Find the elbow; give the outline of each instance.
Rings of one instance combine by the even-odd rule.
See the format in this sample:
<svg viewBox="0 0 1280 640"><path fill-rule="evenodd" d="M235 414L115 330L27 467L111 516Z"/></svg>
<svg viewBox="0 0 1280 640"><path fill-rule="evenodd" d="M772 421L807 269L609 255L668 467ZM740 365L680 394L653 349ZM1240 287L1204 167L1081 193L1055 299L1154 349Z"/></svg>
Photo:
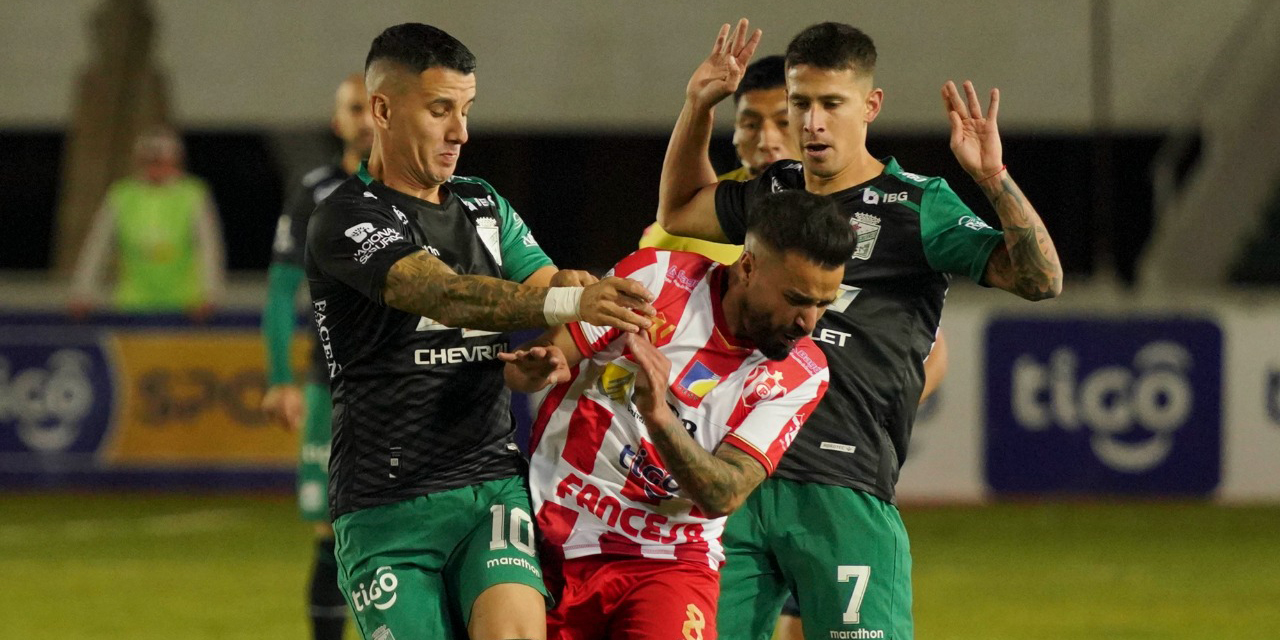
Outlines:
<svg viewBox="0 0 1280 640"><path fill-rule="evenodd" d="M1020 297L1033 302L1052 299L1059 297L1062 291L1061 275L1051 282L1046 287L1029 288L1019 293Z"/></svg>
<svg viewBox="0 0 1280 640"><path fill-rule="evenodd" d="M741 507L747 496L734 494L735 495L718 498L704 499L695 501L697 505L706 517L711 518L727 517Z"/></svg>

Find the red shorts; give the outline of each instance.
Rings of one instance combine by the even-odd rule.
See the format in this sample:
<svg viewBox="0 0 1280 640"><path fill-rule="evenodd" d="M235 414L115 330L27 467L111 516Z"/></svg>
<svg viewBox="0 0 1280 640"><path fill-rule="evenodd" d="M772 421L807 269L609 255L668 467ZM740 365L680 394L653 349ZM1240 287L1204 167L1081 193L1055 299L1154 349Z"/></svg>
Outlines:
<svg viewBox="0 0 1280 640"><path fill-rule="evenodd" d="M634 639L639 640L716 640L716 607L719 591L719 573L709 568L678 561L620 556L590 556L563 561L564 589L555 607L547 616L548 640Z"/></svg>

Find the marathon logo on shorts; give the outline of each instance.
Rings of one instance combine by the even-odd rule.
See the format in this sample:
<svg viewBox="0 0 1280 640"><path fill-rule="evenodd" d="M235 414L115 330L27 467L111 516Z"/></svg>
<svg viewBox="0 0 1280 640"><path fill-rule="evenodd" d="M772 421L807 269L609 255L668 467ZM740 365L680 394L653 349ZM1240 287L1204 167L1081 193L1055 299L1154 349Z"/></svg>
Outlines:
<svg viewBox="0 0 1280 640"><path fill-rule="evenodd" d="M492 569L499 566L513 566L526 569L534 574L536 577L541 578L542 574L538 567L528 560L522 557L515 557L505 556L488 560L486 564L486 569Z"/></svg>
<svg viewBox="0 0 1280 640"><path fill-rule="evenodd" d="M389 566L384 566L377 569L372 579L368 584L360 583L358 589L350 592L352 605L357 612L362 612L370 605L380 611L385 611L395 604L398 596L395 592L398 585L398 579Z"/></svg>
<svg viewBox="0 0 1280 640"><path fill-rule="evenodd" d="M881 639L886 638L884 630L855 629L857 630L829 630L829 638L843 640L849 639L853 640L872 639Z"/></svg>
<svg viewBox="0 0 1280 640"><path fill-rule="evenodd" d="M365 235L363 241L355 240L358 242L362 242L360 248L353 257L361 264L365 264L376 252L397 241L403 240L404 236L399 232L388 227Z"/></svg>

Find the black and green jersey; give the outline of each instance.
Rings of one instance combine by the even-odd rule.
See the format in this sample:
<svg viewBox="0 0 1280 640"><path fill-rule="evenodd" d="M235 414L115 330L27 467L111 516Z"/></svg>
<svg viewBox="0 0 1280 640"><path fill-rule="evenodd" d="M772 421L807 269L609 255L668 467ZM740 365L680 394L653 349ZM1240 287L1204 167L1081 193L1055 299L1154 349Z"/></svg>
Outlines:
<svg viewBox="0 0 1280 640"><path fill-rule="evenodd" d="M775 474L792 480L846 486L892 501L899 470L905 458L923 381L923 362L934 340L951 274L961 274L980 282L990 252L1000 243L1003 236L975 215L941 179L904 172L893 158L886 158L884 172L870 181L831 195L858 232L857 249L846 264L842 295L820 319L813 336L826 354L832 372L829 390L782 460ZM731 242L742 243L753 202L769 192L805 188L801 163L795 161L780 161L751 182L720 182L716 194L716 210L722 230Z"/></svg>
<svg viewBox="0 0 1280 640"><path fill-rule="evenodd" d="M416 251L427 250L457 272L522 281L550 262L511 205L482 180L457 176L441 188L442 203L437 205L400 193L375 180L364 167L336 189L313 213L306 242L306 267L318 336L326 357L333 402L333 436L330 463L330 508L333 519L352 511L520 474L520 455L513 441L514 426L498 353L509 348L506 334L452 327L385 306L382 295L386 276L393 263Z"/></svg>
<svg viewBox="0 0 1280 640"><path fill-rule="evenodd" d="M340 166L335 164L318 167L305 174L288 199L285 209L278 221L272 248L271 265L286 265L300 269L304 268L304 251L308 222L315 208L349 176ZM324 356L316 340L312 340L312 350L308 382L327 384L328 380ZM289 305L293 304L291 294Z"/></svg>

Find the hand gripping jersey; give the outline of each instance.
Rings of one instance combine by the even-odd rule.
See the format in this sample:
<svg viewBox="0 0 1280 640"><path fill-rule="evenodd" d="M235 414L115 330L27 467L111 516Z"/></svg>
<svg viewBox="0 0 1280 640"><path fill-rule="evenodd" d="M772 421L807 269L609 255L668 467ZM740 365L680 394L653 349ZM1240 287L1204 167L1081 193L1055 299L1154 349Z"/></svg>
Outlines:
<svg viewBox="0 0 1280 640"><path fill-rule="evenodd" d="M965 205L943 180L904 172L893 158L886 158L884 172L867 182L830 195L858 232L856 250L846 263L842 294L820 319L813 335L832 365L831 390L778 468L778 477L797 481L847 486L892 502L899 469L905 458L923 382L923 363L935 337L951 274L960 274L980 282L991 252L1003 238ZM801 162L780 160L750 182L720 182L716 192L716 213L725 235L732 242L742 242L750 210L758 197L771 192L805 188Z"/></svg>
<svg viewBox="0 0 1280 640"><path fill-rule="evenodd" d="M330 506L334 520L344 513L518 475L524 466L513 440L514 425L498 353L509 348L507 334L453 327L386 306L381 298L387 274L393 264L411 253L426 250L457 272L523 281L539 268L551 264L517 214L485 181L457 176L441 188L441 204L433 204L393 190L372 178L363 165L356 175L341 184L316 210L309 224L305 252L315 326L326 360L333 400Z"/></svg>
<svg viewBox="0 0 1280 640"><path fill-rule="evenodd" d="M579 322L568 327L584 358L568 381L555 387L542 404L532 434L531 488L541 534L554 549L570 559L597 554L617 554L684 561L717 568L724 558L719 540L725 518L707 518L682 491L676 479L666 470L631 399L637 370L622 332ZM655 294L657 315L649 336L671 363L667 401L692 438L709 452L724 444L751 454L770 473L826 390L828 375L825 358L809 338L802 339L785 360L772 361L728 331L721 306L729 269L697 254L643 249L620 261L614 274L639 281Z"/></svg>

